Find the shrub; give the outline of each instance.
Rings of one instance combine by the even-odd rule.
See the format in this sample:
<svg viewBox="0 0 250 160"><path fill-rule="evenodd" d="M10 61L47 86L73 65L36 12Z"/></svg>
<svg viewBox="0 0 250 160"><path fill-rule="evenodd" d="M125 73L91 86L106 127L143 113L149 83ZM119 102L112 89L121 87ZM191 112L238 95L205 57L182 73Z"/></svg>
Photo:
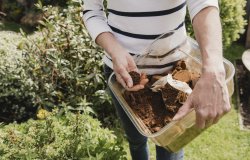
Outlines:
<svg viewBox="0 0 250 160"><path fill-rule="evenodd" d="M27 159L50 160L77 160L81 159L112 160L118 160L125 159L125 152L119 139L109 130L100 127L100 122L86 115L67 113L66 115L61 117L51 116L44 120L37 121L31 120L25 123L19 125L15 124L11 124L3 127L0 130L0 158L6 160L18 159L23 160Z"/></svg>
<svg viewBox="0 0 250 160"><path fill-rule="evenodd" d="M41 23L42 27L38 27L38 32L31 36L28 36L23 33L24 37L8 35L0 39L0 42L4 44L4 48L0 47L3 53L0 56L1 69L0 67L0 103L1 107L0 116L0 121L10 122L13 121L23 121L35 114L37 107L41 108L52 109L55 107L77 110L94 113L106 125L112 125L116 121L114 109L111 105L111 101L105 90L106 86L102 73L102 50L95 45L90 39L82 22L80 16L80 4L77 2L69 1L69 7L64 9L59 7L54 7L50 6L44 7L38 5L39 9L43 10L46 16ZM19 51L17 48L16 40L25 39L18 45ZM11 39L15 36L15 42Z"/></svg>
<svg viewBox="0 0 250 160"><path fill-rule="evenodd" d="M15 121L20 121L25 120L33 116L36 110L36 108L33 103L32 103L35 97L35 94L33 88L33 84L32 80L28 78L24 71L22 67L16 66L12 66L8 64L3 64L3 60L2 63L0 61L0 109L0 119L1 121L10 122L14 120ZM0 54L2 54L0 57L4 56L4 51Z"/></svg>
<svg viewBox="0 0 250 160"><path fill-rule="evenodd" d="M71 0L67 8L62 8L49 6L43 7L40 5L37 6L44 11L45 15L44 19L40 22L42 26L37 29L40 35L37 39L31 39L26 35L27 40L19 45L22 48L26 63L25 70L37 87L36 98L35 104L43 108L54 108L54 106L75 110L80 110L95 113L98 117L98 112L102 114L107 113L101 118L112 117L109 115L114 115L113 108L109 107L111 103L110 99L105 90L106 86L102 72L102 60L103 51L94 44L89 37L83 24L80 15L81 7L79 3ZM109 123L110 119L105 120Z"/></svg>
<svg viewBox="0 0 250 160"><path fill-rule="evenodd" d="M64 6L66 5L66 1L62 0L56 0L58 1L50 0L21 0L15 1L5 0L1 0L0 3L0 12L4 13L6 15L5 18L7 20L18 22L19 22L22 24L29 26L36 26L38 21L41 17L42 16L41 11L35 7L35 4L39 2L43 2L44 5L51 5L60 6ZM0 16L1 18L1 13Z"/></svg>
<svg viewBox="0 0 250 160"><path fill-rule="evenodd" d="M246 1L244 0L219 0L220 12L221 20L223 31L223 43L225 48L229 47L231 44L233 42L240 38L240 34L244 33L244 27L246 24L246 20L244 20L245 10ZM186 25L188 33L192 36L194 35L193 31L189 18L189 16L187 16L186 19Z"/></svg>
<svg viewBox="0 0 250 160"><path fill-rule="evenodd" d="M33 103L35 96L35 91L34 93L35 87L33 81L27 76L26 72L23 67L24 65L20 59L21 55L20 51L17 50L15 46L18 42L17 41L22 38L21 36L10 32L1 32L1 38L0 43L4 45L0 47L0 121L10 122L15 121L20 121L25 120L31 117L33 117L36 110L36 108ZM7 37L13 37L12 38Z"/></svg>

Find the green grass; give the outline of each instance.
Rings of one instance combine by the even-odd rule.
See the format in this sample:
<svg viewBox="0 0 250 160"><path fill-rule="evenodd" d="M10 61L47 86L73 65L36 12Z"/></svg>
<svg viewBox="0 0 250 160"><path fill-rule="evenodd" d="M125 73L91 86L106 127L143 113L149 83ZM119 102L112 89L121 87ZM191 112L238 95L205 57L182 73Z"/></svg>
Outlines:
<svg viewBox="0 0 250 160"><path fill-rule="evenodd" d="M32 30L34 29L21 25L14 22L0 21L0 31L8 31L19 32L21 28L23 31L24 29L24 32L28 33L32 33Z"/></svg>
<svg viewBox="0 0 250 160"><path fill-rule="evenodd" d="M232 44L232 46L228 48L224 51L224 57L232 62L236 59L241 59L242 53L246 50L242 45L236 44Z"/></svg>
<svg viewBox="0 0 250 160"><path fill-rule="evenodd" d="M239 129L239 120L237 108L235 98L235 94L233 98L232 110L219 121L219 123L211 127L185 147L185 159L188 160L250 160L250 131L243 131ZM224 57L233 62L236 59L241 59L241 56L245 49L243 46L234 44L224 52Z"/></svg>
<svg viewBox="0 0 250 160"><path fill-rule="evenodd" d="M244 160L250 160L250 131L241 131L239 128L238 118L238 114L236 110L232 109L230 113L229 113L221 119L219 123L213 126L206 131L185 147L185 155L187 160Z"/></svg>

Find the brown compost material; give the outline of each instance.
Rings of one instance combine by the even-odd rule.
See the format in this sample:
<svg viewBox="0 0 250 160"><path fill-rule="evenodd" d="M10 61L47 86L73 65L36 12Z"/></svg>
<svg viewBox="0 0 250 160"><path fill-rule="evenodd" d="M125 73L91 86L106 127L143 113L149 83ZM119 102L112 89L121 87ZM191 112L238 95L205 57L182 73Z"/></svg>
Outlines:
<svg viewBox="0 0 250 160"><path fill-rule="evenodd" d="M140 74L138 72L133 71L129 72L129 73L133 81L133 85L136 85L140 83Z"/></svg>
<svg viewBox="0 0 250 160"><path fill-rule="evenodd" d="M135 92L127 91L124 92L124 97L127 102L135 114L139 117L152 133L154 133L158 131L168 124L172 119L187 98L188 95L185 93L176 89L167 83L159 92L153 92L150 88L153 83L158 80L165 75L154 75L152 76L148 76L149 80L148 84L146 85L144 89ZM201 74L191 72L188 70L184 61L178 61L174 66L172 73L174 79L179 80L185 82L189 84L192 89L199 78ZM138 79L133 79L135 76L130 73L132 75L132 79L136 81Z"/></svg>

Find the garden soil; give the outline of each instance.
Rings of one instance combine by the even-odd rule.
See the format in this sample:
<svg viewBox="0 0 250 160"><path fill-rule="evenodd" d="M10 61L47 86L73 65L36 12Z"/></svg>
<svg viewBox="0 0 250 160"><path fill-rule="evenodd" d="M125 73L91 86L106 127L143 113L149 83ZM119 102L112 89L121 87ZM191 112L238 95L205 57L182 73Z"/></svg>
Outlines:
<svg viewBox="0 0 250 160"><path fill-rule="evenodd" d="M240 109L240 112L242 120L244 127L250 129L250 71L248 71L246 67L243 64L241 60L237 60L236 63L236 74L237 90L238 88L237 93L239 93L239 100L238 104Z"/></svg>

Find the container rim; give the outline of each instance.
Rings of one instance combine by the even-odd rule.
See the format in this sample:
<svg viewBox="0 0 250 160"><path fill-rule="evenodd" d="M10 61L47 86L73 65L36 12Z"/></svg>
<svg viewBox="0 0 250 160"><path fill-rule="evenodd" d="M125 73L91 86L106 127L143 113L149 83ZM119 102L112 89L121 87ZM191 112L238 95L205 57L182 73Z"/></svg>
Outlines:
<svg viewBox="0 0 250 160"><path fill-rule="evenodd" d="M231 79L232 81L233 76L234 78L235 72L235 68L233 64L228 60L224 58L223 57L223 61L228 65L229 65L229 68L233 69L231 71L231 75L230 73L229 77L226 78L226 83L228 83Z"/></svg>
<svg viewBox="0 0 250 160"><path fill-rule="evenodd" d="M160 131L154 133L148 134L141 130L137 125L134 119L134 118L129 115L128 116L129 118L140 133L145 136L149 138L157 137L158 136L162 134L163 132L177 123L179 122L177 121L172 121L168 124L163 127ZM111 79L116 75L114 74L116 73L112 72L108 79L108 84L112 92L114 93L113 89L112 91L112 86L110 86L111 82ZM127 114L129 114L127 110L127 109L124 108L116 94L113 95L116 97L122 108L125 112ZM189 114L194 111L193 107L188 114Z"/></svg>
<svg viewBox="0 0 250 160"><path fill-rule="evenodd" d="M234 66L230 61L223 57L223 63L229 66L230 72L228 77L224 77L227 79L225 79L226 83L229 83L230 79L231 81L235 74L235 68ZM199 45L198 45L197 41L196 41L192 38L191 37L187 37L187 42L191 43L189 44L191 45L195 45L195 47L199 49ZM201 60L181 50L179 50L187 56L191 57L193 60L197 62L201 65L202 65L202 64Z"/></svg>

